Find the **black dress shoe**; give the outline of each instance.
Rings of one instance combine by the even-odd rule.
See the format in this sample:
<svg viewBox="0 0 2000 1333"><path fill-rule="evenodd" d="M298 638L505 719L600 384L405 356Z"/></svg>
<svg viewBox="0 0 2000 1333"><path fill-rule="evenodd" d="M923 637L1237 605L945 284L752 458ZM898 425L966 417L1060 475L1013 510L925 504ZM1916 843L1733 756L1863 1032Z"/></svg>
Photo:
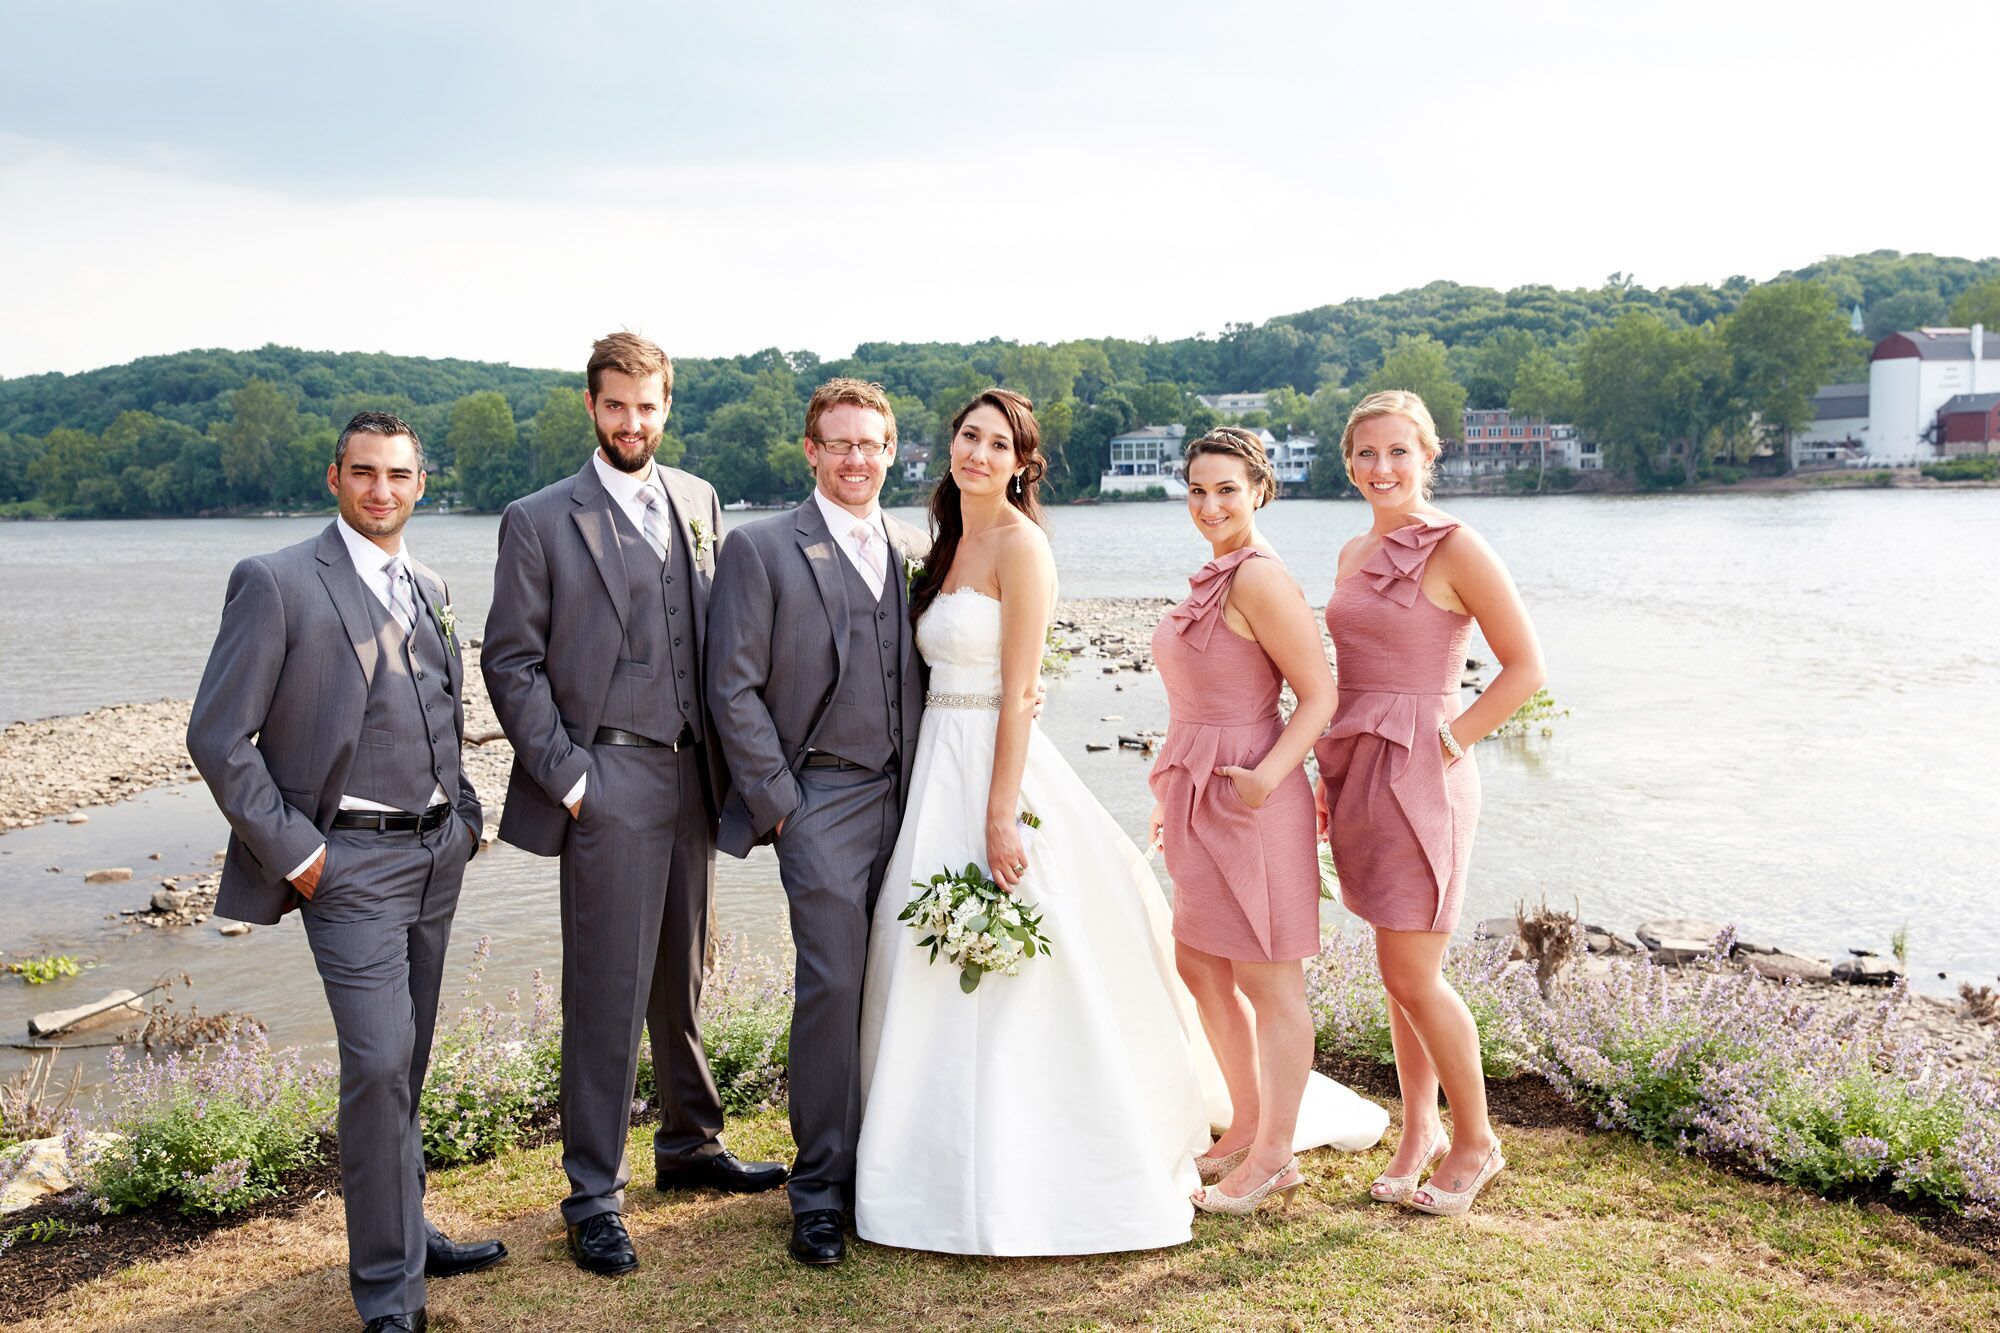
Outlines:
<svg viewBox="0 0 2000 1333"><path fill-rule="evenodd" d="M841 1212L837 1209L818 1209L795 1214L790 1250L793 1257L803 1263L815 1266L828 1266L839 1263L845 1256L845 1240Z"/></svg>
<svg viewBox="0 0 2000 1333"><path fill-rule="evenodd" d="M413 1312L380 1316L370 1320L364 1325L363 1333L423 1333L427 1328L427 1318L425 1309L419 1309Z"/></svg>
<svg viewBox="0 0 2000 1333"><path fill-rule="evenodd" d="M426 1278L447 1278L490 1268L505 1259L508 1253L504 1244L497 1239L471 1244L455 1243L440 1232L432 1231L428 1238L425 1265Z"/></svg>
<svg viewBox="0 0 2000 1333"><path fill-rule="evenodd" d="M766 1191L783 1185L787 1178L786 1167L776 1162L744 1162L725 1149L716 1154L678 1165L656 1164L658 1189L662 1192L693 1188L709 1188L728 1192L749 1193Z"/></svg>
<svg viewBox="0 0 2000 1333"><path fill-rule="evenodd" d="M568 1227L569 1248L577 1265L586 1271L604 1275L618 1275L635 1270L638 1266L636 1254L621 1217L614 1211L594 1215Z"/></svg>

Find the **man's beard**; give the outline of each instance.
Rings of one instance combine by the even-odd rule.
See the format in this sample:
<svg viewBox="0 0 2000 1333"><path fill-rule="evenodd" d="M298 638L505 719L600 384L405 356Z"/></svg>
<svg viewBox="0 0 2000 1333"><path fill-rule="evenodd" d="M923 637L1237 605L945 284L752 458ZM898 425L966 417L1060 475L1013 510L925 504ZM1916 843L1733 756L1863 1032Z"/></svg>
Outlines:
<svg viewBox="0 0 2000 1333"><path fill-rule="evenodd" d="M613 466L626 473L637 473L645 469L654 457L663 436L663 431L646 439L637 457L631 457L622 452L620 446L616 445L611 434L593 422L593 429L605 457Z"/></svg>
<svg viewBox="0 0 2000 1333"><path fill-rule="evenodd" d="M364 536L375 538L394 537L405 525L409 517L400 507L387 519L375 519L357 504L352 506L352 513L344 505L340 510L351 527Z"/></svg>

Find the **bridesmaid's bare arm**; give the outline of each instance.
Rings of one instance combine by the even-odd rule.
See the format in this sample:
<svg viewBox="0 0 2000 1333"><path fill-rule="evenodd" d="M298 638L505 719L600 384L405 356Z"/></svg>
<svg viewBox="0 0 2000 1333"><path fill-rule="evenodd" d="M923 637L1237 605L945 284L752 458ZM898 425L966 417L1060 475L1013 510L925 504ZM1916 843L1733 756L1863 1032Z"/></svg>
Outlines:
<svg viewBox="0 0 2000 1333"><path fill-rule="evenodd" d="M1250 559L1239 565L1229 594L1229 607L1241 614L1258 644L1277 667L1296 697L1296 708L1276 743L1253 770L1225 765L1216 774L1232 779L1246 804L1256 809L1287 776L1300 769L1313 744L1329 725L1335 712L1336 691L1317 626L1301 589L1276 560Z"/></svg>
<svg viewBox="0 0 2000 1333"><path fill-rule="evenodd" d="M1471 745L1499 727L1546 682L1546 670L1539 641L1520 595L1500 558L1476 532L1461 526L1446 539L1438 551L1453 595L1475 621L1501 668L1480 697L1451 724L1451 732L1461 747Z"/></svg>
<svg viewBox="0 0 2000 1333"><path fill-rule="evenodd" d="M1001 534L995 569L1001 592L1001 701L987 811L986 838L991 876L1001 888L1011 893L1021 877L1014 867L1025 863L1018 830L1020 787L1040 691L1040 670L1054 598L1055 571L1047 540L1039 528L1024 522Z"/></svg>

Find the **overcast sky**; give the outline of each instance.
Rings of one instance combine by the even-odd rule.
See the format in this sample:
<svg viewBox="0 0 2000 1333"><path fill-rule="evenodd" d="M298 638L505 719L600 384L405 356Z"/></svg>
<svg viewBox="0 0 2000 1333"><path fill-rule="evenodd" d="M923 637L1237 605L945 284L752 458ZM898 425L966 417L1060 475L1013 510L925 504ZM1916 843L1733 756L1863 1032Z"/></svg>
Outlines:
<svg viewBox="0 0 2000 1333"><path fill-rule="evenodd" d="M2000 44L2000 6L1748 3L1345 4L938 0L934 3L427 3L0 0L0 375L84 369L192 347L285 344L571 366L602 331L631 326L683 356L807 348L833 358L865 340L1180 336L1442 278L1487 285L1594 286L1615 269L1650 285L1768 276L1823 256L1885 247L1986 257L2000 242L1990 55Z"/></svg>

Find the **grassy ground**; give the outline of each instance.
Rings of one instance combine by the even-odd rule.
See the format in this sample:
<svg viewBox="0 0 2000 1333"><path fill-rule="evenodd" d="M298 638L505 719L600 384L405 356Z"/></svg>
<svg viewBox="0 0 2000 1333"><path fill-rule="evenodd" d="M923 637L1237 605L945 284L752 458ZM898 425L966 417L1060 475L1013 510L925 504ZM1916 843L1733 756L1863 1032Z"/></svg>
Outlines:
<svg viewBox="0 0 2000 1333"><path fill-rule="evenodd" d="M1469 1220L1432 1219L1365 1201L1365 1186L1387 1155L1318 1153L1307 1158L1308 1188L1288 1215L1270 1211L1248 1223L1200 1217L1193 1244L1168 1251L1077 1259L969 1260L856 1245L838 1270L804 1270L784 1254L788 1215L782 1197L660 1196L646 1183L628 1191L627 1216L643 1266L617 1281L583 1275L568 1261L554 1204L564 1186L554 1145L433 1176L431 1214L447 1231L462 1238L502 1235L513 1257L497 1270L431 1285L431 1325L441 1333L512 1328L1371 1328L1402 1324L1489 1328L2000 1328L2000 1271L1989 1256L1950 1243L1896 1214L1746 1181L1610 1133L1503 1125L1511 1165ZM220 1231L173 1261L134 1267L67 1292L25 1330L336 1329L356 1326L347 1298L340 1200L325 1196L295 1213ZM735 1123L730 1142L743 1156L789 1157L791 1147L781 1114ZM634 1130L632 1161L649 1162L649 1130Z"/></svg>

